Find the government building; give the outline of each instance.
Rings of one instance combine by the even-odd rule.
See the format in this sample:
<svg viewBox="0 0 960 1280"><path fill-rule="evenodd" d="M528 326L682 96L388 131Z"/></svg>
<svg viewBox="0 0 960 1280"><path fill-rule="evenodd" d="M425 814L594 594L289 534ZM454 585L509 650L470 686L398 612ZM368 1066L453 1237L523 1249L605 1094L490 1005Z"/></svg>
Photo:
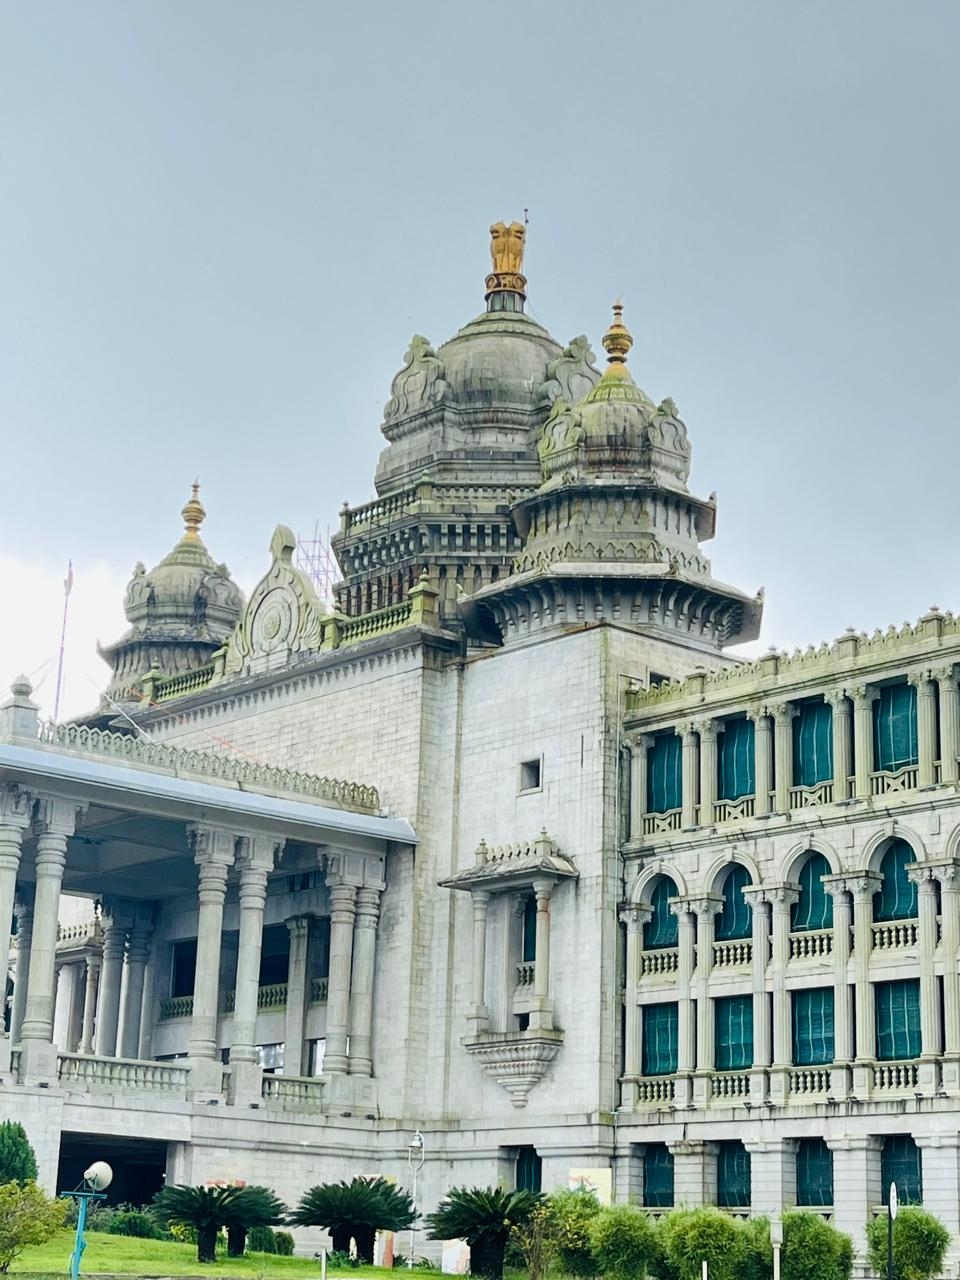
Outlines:
<svg viewBox="0 0 960 1280"><path fill-rule="evenodd" d="M419 1207L429 1211L451 1185L596 1186L600 1194L653 1209L713 1203L743 1215L809 1206L861 1242L893 1179L903 1201L923 1204L960 1234L960 795L958 791L960 619L934 608L914 625L743 662L735 646L759 637L763 597L716 579L704 549L716 530L716 501L688 489L692 445L674 400L648 396L630 369L631 335L617 303L599 363L582 335L563 346L525 312L524 225L494 225L484 311L441 346L414 335L385 405L375 501L343 508L333 546L341 576L331 606L297 564L291 530L264 522L265 573L247 601L200 536L205 513L196 488L183 510L184 534L157 567L136 566L124 601L130 629L102 652L111 669L101 705L73 724L40 723L28 681L16 680L0 712L0 915L13 922L4 1038L0 1039L0 1115L24 1122L48 1186L72 1187L91 1158L110 1160L122 1199L144 1200L162 1183L239 1178L269 1184L290 1204L317 1181L380 1173L409 1184L411 1137L424 1135Z"/></svg>

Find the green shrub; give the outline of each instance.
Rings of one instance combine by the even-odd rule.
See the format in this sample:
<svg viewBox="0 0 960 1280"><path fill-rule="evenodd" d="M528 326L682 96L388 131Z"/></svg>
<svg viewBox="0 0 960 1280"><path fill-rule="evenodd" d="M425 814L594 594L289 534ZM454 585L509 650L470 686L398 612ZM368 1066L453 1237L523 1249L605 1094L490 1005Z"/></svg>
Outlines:
<svg viewBox="0 0 960 1280"><path fill-rule="evenodd" d="M6 1274L12 1261L28 1246L42 1244L49 1240L62 1228L67 1213L67 1203L62 1199L49 1198L32 1180L23 1184L14 1181L0 1184L0 1274Z"/></svg>
<svg viewBox="0 0 960 1280"><path fill-rule="evenodd" d="M711 1280L742 1280L749 1245L740 1222L717 1208L703 1207L689 1210L675 1210L662 1219L657 1232L660 1249L657 1258L657 1270L660 1280L700 1280L703 1260L707 1261Z"/></svg>
<svg viewBox="0 0 960 1280"><path fill-rule="evenodd" d="M839 1231L815 1212L789 1212L783 1216L783 1244L781 1250L781 1280L850 1280L853 1266L853 1246L850 1237Z"/></svg>
<svg viewBox="0 0 960 1280"><path fill-rule="evenodd" d="M4 1121L0 1126L0 1183L16 1182L22 1186L31 1181L36 1181L38 1173L35 1155L22 1124L14 1121Z"/></svg>
<svg viewBox="0 0 960 1280"><path fill-rule="evenodd" d="M130 1208L122 1208L113 1212L104 1228L108 1233L114 1235L146 1239L158 1239L161 1235L153 1218L147 1213L141 1210Z"/></svg>
<svg viewBox="0 0 960 1280"><path fill-rule="evenodd" d="M333 1250L328 1255L327 1261L328 1265L328 1269L339 1270L350 1268L358 1268L361 1264L361 1259L357 1256L351 1255L348 1251L342 1250Z"/></svg>
<svg viewBox="0 0 960 1280"><path fill-rule="evenodd" d="M408 1258L403 1254L398 1252L393 1255L392 1267L395 1269L399 1269L406 1268L408 1264Z"/></svg>
<svg viewBox="0 0 960 1280"><path fill-rule="evenodd" d="M270 1226L258 1225L251 1228L247 1241L250 1251L270 1254L277 1254L276 1234Z"/></svg>
<svg viewBox="0 0 960 1280"><path fill-rule="evenodd" d="M950 1241L950 1235L937 1218L920 1208L904 1206L900 1208L898 1216L893 1225L893 1280L928 1280L940 1274L944 1257ZM871 1267L879 1274L885 1276L887 1265L887 1215L882 1213L867 1223L868 1259Z"/></svg>
<svg viewBox="0 0 960 1280"><path fill-rule="evenodd" d="M561 1271L570 1276L589 1277L597 1275L591 1241L591 1225L601 1211L601 1206L594 1192L586 1189L556 1191L549 1196L545 1204L548 1230L555 1245L555 1254Z"/></svg>
<svg viewBox="0 0 960 1280"><path fill-rule="evenodd" d="M293 1256L294 1250L294 1238L292 1234L281 1230L274 1231L274 1238L277 1256Z"/></svg>
<svg viewBox="0 0 960 1280"><path fill-rule="evenodd" d="M611 1280L640 1280L649 1270L657 1255L655 1230L649 1218L634 1205L626 1204L601 1208L589 1223L589 1235L592 1251L594 1275L598 1272Z"/></svg>

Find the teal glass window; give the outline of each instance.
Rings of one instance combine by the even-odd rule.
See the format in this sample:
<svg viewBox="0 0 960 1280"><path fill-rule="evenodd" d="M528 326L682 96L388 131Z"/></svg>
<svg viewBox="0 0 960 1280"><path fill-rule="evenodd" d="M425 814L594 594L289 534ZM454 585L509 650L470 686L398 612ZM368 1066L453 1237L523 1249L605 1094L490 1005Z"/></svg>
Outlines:
<svg viewBox="0 0 960 1280"><path fill-rule="evenodd" d="M822 701L800 703L799 714L793 719L793 786L811 787L833 779L833 753L832 708Z"/></svg>
<svg viewBox="0 0 960 1280"><path fill-rule="evenodd" d="M797 1188L797 1207L813 1207L832 1206L834 1198L832 1153L823 1138L805 1138L799 1140L796 1158Z"/></svg>
<svg viewBox="0 0 960 1280"><path fill-rule="evenodd" d="M885 1136L881 1153L881 1177L883 1204L888 1202L891 1182L896 1182L899 1202L905 1204L922 1205L922 1167L920 1150L910 1134Z"/></svg>
<svg viewBox="0 0 960 1280"><path fill-rule="evenodd" d="M674 1157L664 1143L651 1143L646 1146L643 1158L643 1181L642 1202L644 1207L653 1208L671 1208L674 1204Z"/></svg>
<svg viewBox="0 0 960 1280"><path fill-rule="evenodd" d="M793 1041L793 1061L796 1066L821 1065L832 1063L834 1059L834 992L833 987L797 990L791 993Z"/></svg>
<svg viewBox="0 0 960 1280"><path fill-rule="evenodd" d="M529 895L524 899L523 910L522 939L522 954L521 958L523 962L534 962L536 958L536 917L537 913L536 900L533 895Z"/></svg>
<svg viewBox="0 0 960 1280"><path fill-rule="evenodd" d="M533 1146L523 1146L518 1149L516 1165L516 1189L521 1190L527 1190L537 1193L541 1191L542 1171L542 1159Z"/></svg>
<svg viewBox="0 0 960 1280"><path fill-rule="evenodd" d="M751 909L743 893L743 889L751 883L748 871L742 864L734 864L730 869L723 884L723 907L717 917L714 935L719 942L751 937Z"/></svg>
<svg viewBox="0 0 960 1280"><path fill-rule="evenodd" d="M875 984L877 1056L879 1060L917 1059L920 1055L921 1047L920 1018L920 994L919 979L906 979Z"/></svg>
<svg viewBox="0 0 960 1280"><path fill-rule="evenodd" d="M664 813L680 808L682 804L682 739L674 733L656 735L647 753L647 813Z"/></svg>
<svg viewBox="0 0 960 1280"><path fill-rule="evenodd" d="M873 707L875 763L875 770L896 771L918 763L916 688L908 683L882 687Z"/></svg>
<svg viewBox="0 0 960 1280"><path fill-rule="evenodd" d="M665 876L657 879L650 896L652 915L650 920L643 925L643 944L645 949L675 948L678 944L678 918L669 910L669 900L677 896L676 886L670 878Z"/></svg>
<svg viewBox="0 0 960 1280"><path fill-rule="evenodd" d="M717 737L718 775L718 798L732 800L755 793L755 754L753 722L743 717L727 720Z"/></svg>
<svg viewBox="0 0 960 1280"><path fill-rule="evenodd" d="M906 868L916 862L916 856L911 846L904 840L894 839L885 852L880 864L880 873L883 879L880 889L874 896L874 919L878 922L916 918L918 914L917 886L909 879Z"/></svg>
<svg viewBox="0 0 960 1280"><path fill-rule="evenodd" d="M753 1062L753 1018L752 997L748 995L718 998L715 1002L715 1045L717 1070L741 1070L751 1067Z"/></svg>
<svg viewBox="0 0 960 1280"><path fill-rule="evenodd" d="M678 1005L674 1003L644 1005L641 1010L642 1020L642 1046L641 1069L643 1074L652 1076L673 1074L677 1071L678 1059Z"/></svg>
<svg viewBox="0 0 960 1280"><path fill-rule="evenodd" d="M798 901L792 907L791 929L797 932L833 928L833 901L822 883L821 877L831 874L831 868L825 856L817 852L812 852L801 869L798 879L800 894Z"/></svg>
<svg viewBox="0 0 960 1280"><path fill-rule="evenodd" d="M751 1177L750 1156L741 1141L725 1141L718 1144L717 1167L717 1203L722 1208L749 1208L751 1203Z"/></svg>

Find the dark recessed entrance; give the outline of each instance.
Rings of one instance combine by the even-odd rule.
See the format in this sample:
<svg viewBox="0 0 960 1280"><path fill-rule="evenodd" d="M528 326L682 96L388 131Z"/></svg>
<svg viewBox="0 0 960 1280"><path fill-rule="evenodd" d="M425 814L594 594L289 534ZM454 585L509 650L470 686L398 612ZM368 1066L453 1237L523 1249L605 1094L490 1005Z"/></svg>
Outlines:
<svg viewBox="0 0 960 1280"><path fill-rule="evenodd" d="M114 1179L107 1193L107 1204L130 1203L136 1205L147 1203L164 1184L167 1156L167 1143L156 1141L97 1136L64 1132L61 1139L57 1192L69 1191L82 1185L84 1171L96 1160L105 1160L114 1170Z"/></svg>

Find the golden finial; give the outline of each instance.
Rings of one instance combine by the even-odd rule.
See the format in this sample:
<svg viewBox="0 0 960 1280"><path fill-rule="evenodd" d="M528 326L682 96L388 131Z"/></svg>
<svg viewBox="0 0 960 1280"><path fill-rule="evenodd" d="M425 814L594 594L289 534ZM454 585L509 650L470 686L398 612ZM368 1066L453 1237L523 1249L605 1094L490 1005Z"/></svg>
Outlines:
<svg viewBox="0 0 960 1280"><path fill-rule="evenodd" d="M206 512L198 497L200 486L198 479L193 482L191 497L182 509L181 514L185 523L185 540L199 541L199 528L205 518Z"/></svg>
<svg viewBox="0 0 960 1280"><path fill-rule="evenodd" d="M526 224L514 220L508 225L499 220L490 227L492 272L486 279L486 294L489 310L522 310L522 301L525 296L526 280L522 273L526 231ZM507 293L518 294L521 301L519 306L505 304L502 297L496 302L491 301L494 295L502 295Z"/></svg>
<svg viewBox="0 0 960 1280"><path fill-rule="evenodd" d="M608 353L608 363L612 366L625 366L627 355L633 344L632 336L622 320L623 303L618 299L613 305L613 321L604 335L602 341L603 346Z"/></svg>

